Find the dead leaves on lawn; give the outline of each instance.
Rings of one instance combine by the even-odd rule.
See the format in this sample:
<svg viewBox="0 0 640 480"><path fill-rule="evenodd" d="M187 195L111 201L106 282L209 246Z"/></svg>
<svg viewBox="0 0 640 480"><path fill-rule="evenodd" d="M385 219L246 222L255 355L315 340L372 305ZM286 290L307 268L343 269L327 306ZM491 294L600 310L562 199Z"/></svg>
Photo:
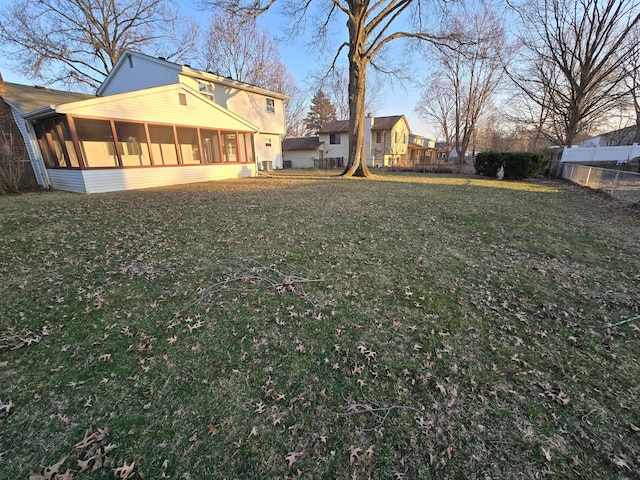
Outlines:
<svg viewBox="0 0 640 480"><path fill-rule="evenodd" d="M74 445L74 450L69 456L65 456L56 463L43 469L38 472L34 472L29 475L29 480L72 480L75 475L87 471L95 472L101 469L111 469L115 478L123 480L135 478L135 468L136 462L129 463L125 461L119 467L113 457L112 453L118 446L108 442L109 433L107 428L99 428L95 430L88 428L82 439Z"/></svg>

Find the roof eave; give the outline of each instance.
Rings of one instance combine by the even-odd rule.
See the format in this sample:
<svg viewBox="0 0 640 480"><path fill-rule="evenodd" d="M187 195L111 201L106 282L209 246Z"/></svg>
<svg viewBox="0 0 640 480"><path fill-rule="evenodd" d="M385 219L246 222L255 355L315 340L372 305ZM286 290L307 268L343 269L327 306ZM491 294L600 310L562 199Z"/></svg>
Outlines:
<svg viewBox="0 0 640 480"><path fill-rule="evenodd" d="M239 81L220 76L212 73L200 71L189 67L183 66L180 73L189 77L211 81L235 88L261 94L267 96L279 99L284 101L292 98L291 96L266 89Z"/></svg>

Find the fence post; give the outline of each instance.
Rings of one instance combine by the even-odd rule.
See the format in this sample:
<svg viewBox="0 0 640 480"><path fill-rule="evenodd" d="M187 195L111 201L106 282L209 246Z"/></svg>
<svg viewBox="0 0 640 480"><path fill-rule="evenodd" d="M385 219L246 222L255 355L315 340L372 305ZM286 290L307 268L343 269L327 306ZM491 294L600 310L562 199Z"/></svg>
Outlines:
<svg viewBox="0 0 640 480"><path fill-rule="evenodd" d="M592 169L593 168L589 167L585 183L585 186L589 187L589 182Z"/></svg>
<svg viewBox="0 0 640 480"><path fill-rule="evenodd" d="M610 193L613 197L615 189L616 188L620 172L619 170L618 170L614 179L612 187L612 188Z"/></svg>

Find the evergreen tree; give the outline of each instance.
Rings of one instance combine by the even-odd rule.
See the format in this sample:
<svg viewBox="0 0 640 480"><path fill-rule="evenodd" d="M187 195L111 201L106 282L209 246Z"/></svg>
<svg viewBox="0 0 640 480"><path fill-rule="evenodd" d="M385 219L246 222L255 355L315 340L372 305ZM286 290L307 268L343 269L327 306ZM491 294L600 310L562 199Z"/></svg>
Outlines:
<svg viewBox="0 0 640 480"><path fill-rule="evenodd" d="M305 129L308 135L317 135L318 130L328 122L336 121L336 110L334 106L325 94L320 89L312 98L310 109L304 120Z"/></svg>

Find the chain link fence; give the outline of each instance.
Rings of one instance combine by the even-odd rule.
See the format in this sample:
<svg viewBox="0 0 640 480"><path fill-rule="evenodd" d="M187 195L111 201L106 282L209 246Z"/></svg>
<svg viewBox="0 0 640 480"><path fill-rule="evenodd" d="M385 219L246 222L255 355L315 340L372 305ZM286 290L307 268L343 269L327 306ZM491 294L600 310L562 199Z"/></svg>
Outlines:
<svg viewBox="0 0 640 480"><path fill-rule="evenodd" d="M640 173L629 172L565 163L562 175L563 178L577 184L604 191L615 197L628 202L640 202Z"/></svg>

